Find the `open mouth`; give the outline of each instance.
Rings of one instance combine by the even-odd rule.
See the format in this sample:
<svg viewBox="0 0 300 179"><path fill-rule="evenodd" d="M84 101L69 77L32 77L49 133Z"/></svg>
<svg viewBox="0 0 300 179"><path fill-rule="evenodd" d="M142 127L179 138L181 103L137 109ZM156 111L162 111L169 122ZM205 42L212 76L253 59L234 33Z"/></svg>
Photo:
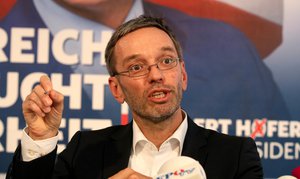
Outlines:
<svg viewBox="0 0 300 179"><path fill-rule="evenodd" d="M154 92L153 94L152 92L152 97L157 99L162 98L163 98L167 95L166 94L165 92Z"/></svg>
<svg viewBox="0 0 300 179"><path fill-rule="evenodd" d="M151 90L148 96L151 101L157 103L163 103L167 101L168 101L168 100L170 96L171 90L169 89L153 89L155 90Z"/></svg>

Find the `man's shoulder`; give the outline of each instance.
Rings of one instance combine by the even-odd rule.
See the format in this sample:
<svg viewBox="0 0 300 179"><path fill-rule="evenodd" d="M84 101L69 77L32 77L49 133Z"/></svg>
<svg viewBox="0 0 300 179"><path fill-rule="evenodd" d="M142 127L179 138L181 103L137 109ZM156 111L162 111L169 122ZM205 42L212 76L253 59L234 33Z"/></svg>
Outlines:
<svg viewBox="0 0 300 179"><path fill-rule="evenodd" d="M226 141L231 141L240 142L246 140L253 140L249 137L239 136L230 135L222 133L212 130L210 130L209 134L210 132L209 138L212 139Z"/></svg>
<svg viewBox="0 0 300 179"><path fill-rule="evenodd" d="M240 149L238 148L243 148L246 146L255 146L255 142L252 138L248 137L240 136L236 136L220 133L216 131L207 129L205 129L210 131L208 131L207 140L208 146L209 146L216 149L220 147L222 148L224 147L229 149L231 148Z"/></svg>
<svg viewBox="0 0 300 179"><path fill-rule="evenodd" d="M128 136L132 135L132 130L131 123L130 123L126 125L116 125L101 129L97 130L87 131L79 131L73 136L77 137L76 136L81 139L88 140L104 140L113 139L117 140L126 136Z"/></svg>
<svg viewBox="0 0 300 179"><path fill-rule="evenodd" d="M194 132L198 137L202 133L204 142L199 141L197 142L193 141L193 145L189 144L190 148L197 146L193 149L189 149L189 152L194 151L193 155L198 159L205 168L206 174L208 178L261 178L263 174L259 156L257 150L254 140L252 138L248 137L233 136L225 134L212 130L203 128L199 126L200 127L195 127ZM198 145L195 143L202 143L202 145Z"/></svg>

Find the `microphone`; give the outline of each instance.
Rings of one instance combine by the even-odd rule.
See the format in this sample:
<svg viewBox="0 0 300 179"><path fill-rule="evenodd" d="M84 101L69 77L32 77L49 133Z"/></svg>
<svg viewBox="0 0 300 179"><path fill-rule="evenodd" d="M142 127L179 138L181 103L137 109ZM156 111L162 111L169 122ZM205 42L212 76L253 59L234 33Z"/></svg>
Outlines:
<svg viewBox="0 0 300 179"><path fill-rule="evenodd" d="M186 156L180 156L171 159L165 162L160 168L158 172L158 176L157 174L153 179L206 179L206 175L204 170L203 168L198 161Z"/></svg>
<svg viewBox="0 0 300 179"><path fill-rule="evenodd" d="M296 177L288 175L283 175L285 176L281 176L277 179L298 179Z"/></svg>
<svg viewBox="0 0 300 179"><path fill-rule="evenodd" d="M293 176L299 179L300 177L300 166L296 167L296 168L292 170L292 176Z"/></svg>

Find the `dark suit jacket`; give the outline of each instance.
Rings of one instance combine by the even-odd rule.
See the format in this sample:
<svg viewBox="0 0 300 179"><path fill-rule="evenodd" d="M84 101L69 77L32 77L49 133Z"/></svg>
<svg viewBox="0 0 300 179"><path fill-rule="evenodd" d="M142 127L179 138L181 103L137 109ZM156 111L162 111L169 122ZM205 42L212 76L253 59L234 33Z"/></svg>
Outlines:
<svg viewBox="0 0 300 179"><path fill-rule="evenodd" d="M13 162L6 178L50 178L53 172L53 178L80 178L84 179L101 178L107 178L128 166L132 143L132 123L125 126L114 126L102 130L94 131L77 132L72 139L65 150L59 154L55 165L56 150L45 156L29 162L24 162L20 161L20 146L16 151ZM263 172L256 146L253 140L249 138L234 137L218 133L198 126L190 119L188 119L188 128L183 147L182 155L191 157L199 161L203 167L206 173L208 179L234 179L232 178L240 179L245 178L250 179L263 178ZM54 172L51 171L54 167Z"/></svg>

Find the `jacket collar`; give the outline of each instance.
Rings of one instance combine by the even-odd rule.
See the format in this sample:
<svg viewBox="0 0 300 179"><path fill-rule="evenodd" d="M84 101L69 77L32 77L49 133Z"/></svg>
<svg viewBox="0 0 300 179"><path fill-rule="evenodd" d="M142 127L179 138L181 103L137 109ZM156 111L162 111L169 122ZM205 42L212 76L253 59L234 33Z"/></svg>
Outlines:
<svg viewBox="0 0 300 179"><path fill-rule="evenodd" d="M110 140L106 142L103 155L104 157L103 161L105 165L103 167L103 177L101 178L108 178L114 174L127 167L131 151L132 141L132 122L124 126L119 126L119 130L115 133L110 136Z"/></svg>
<svg viewBox="0 0 300 179"><path fill-rule="evenodd" d="M204 128L200 127L194 123L190 117L188 117L188 128L184 142L182 154L184 156L188 156L194 158L194 159L199 161L202 166L204 166L206 161L207 155L207 146L206 148L208 134L206 130Z"/></svg>
<svg viewBox="0 0 300 179"><path fill-rule="evenodd" d="M121 170L126 168L128 166L132 145L133 132L132 129L132 122L124 126L118 126L121 128L111 136L111 140L108 140L105 145L104 154L104 161L105 165L103 171L103 178L107 178L115 174ZM207 143L207 132L203 128L196 125L188 115L188 129L184 141L182 155L191 157L199 161L202 166L205 166L205 162L207 157L207 148L205 147Z"/></svg>

